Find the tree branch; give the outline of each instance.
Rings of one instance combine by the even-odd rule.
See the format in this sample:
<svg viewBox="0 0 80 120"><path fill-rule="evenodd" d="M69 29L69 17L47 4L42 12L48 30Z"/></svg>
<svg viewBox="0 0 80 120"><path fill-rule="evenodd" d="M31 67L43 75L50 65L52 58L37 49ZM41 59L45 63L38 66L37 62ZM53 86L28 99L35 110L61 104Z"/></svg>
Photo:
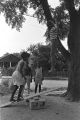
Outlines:
<svg viewBox="0 0 80 120"><path fill-rule="evenodd" d="M61 52L66 59L67 60L69 60L71 56L71 55L68 50L65 49L59 39L58 37L56 40L56 45L59 50L60 52L61 50Z"/></svg>
<svg viewBox="0 0 80 120"><path fill-rule="evenodd" d="M48 29L51 29L55 23L55 21L52 17L49 7L48 2L47 0L41 0L41 4L44 11L44 12L47 22ZM65 57L67 60L69 58L70 54L63 46L58 38L56 41L56 44L58 48L62 53ZM69 4L69 0L68 1L68 5ZM65 0L66 1L67 3L67 0ZM53 22L53 23L52 24L52 22Z"/></svg>
<svg viewBox="0 0 80 120"><path fill-rule="evenodd" d="M47 0L41 0L40 2L44 11L44 14L46 18L47 22L48 30L50 28L51 30L52 25L53 27L52 23L49 22L52 21L54 23L55 22L53 18L52 17L51 12L49 8L49 5ZM51 23L51 27L50 25Z"/></svg>

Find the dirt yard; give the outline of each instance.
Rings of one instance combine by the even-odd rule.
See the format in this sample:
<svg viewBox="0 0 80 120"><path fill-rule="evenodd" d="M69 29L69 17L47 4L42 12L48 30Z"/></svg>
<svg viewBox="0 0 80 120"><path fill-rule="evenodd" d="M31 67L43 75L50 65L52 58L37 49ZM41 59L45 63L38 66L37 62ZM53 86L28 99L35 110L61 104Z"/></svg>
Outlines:
<svg viewBox="0 0 80 120"><path fill-rule="evenodd" d="M8 107L2 108L0 108L0 120L80 120L80 102L70 102L66 100L62 97L61 97L58 95L62 93L60 91L66 90L65 89L65 88L67 85L67 81L63 82L65 81L50 82L46 81L48 82L44 82L43 87L45 89L47 89L48 86L48 89L54 87L52 88L58 87L58 90L56 91L51 92L47 94L46 95L45 97L46 101L46 105L44 109L36 110L30 110L29 105L29 104L23 101L14 105ZM0 97L0 104L5 103L9 101L10 96L9 94L3 95L5 94L1 94ZM33 83L31 87L34 89L34 86ZM2 87L1 92L3 92L3 88ZM6 90L7 89L4 89L4 93Z"/></svg>
<svg viewBox="0 0 80 120"><path fill-rule="evenodd" d="M0 120L80 120L80 102L70 102L66 100L62 97L56 96L54 96L54 92L51 97L51 92L49 97L48 95L44 97L46 98L46 105L44 109L36 110L30 110L29 105L28 103L24 102L18 103L12 106L3 108L0 108L0 115L1 113L0 118L1 116ZM8 101L10 96L9 95L1 97L1 101L4 102Z"/></svg>

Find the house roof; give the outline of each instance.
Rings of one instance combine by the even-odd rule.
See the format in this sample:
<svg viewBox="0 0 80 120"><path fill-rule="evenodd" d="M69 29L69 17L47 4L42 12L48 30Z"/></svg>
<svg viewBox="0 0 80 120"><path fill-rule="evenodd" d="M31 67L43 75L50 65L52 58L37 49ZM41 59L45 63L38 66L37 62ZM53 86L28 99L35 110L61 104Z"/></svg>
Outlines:
<svg viewBox="0 0 80 120"><path fill-rule="evenodd" d="M16 56L12 54L9 54L9 55L1 57L0 60L0 62L18 62L20 59Z"/></svg>

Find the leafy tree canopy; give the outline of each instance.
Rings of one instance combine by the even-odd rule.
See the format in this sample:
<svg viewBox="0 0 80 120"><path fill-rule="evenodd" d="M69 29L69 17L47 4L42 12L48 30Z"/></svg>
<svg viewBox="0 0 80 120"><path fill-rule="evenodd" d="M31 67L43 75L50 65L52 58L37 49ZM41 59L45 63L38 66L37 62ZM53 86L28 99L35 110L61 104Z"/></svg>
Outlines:
<svg viewBox="0 0 80 120"><path fill-rule="evenodd" d="M13 27L11 28L15 28L19 31L22 26L22 23L25 22L26 18L26 16L28 13L28 9L33 8L35 12L34 11L33 17L36 17L38 19L39 23L43 23L47 25L47 29L48 28L46 33L45 34L47 38L48 41L49 39L49 32L52 27L55 23L58 27L57 26L58 35L59 39L63 39L64 38L68 35L69 29L69 15L66 11L65 5L64 2L61 1L60 7L59 5L56 9L55 9L50 6L48 2L48 0L9 0L1 2L0 3L0 9L1 11L4 15L7 23ZM62 44L59 41L57 42L60 44ZM64 52L64 48L62 51ZM62 47L59 48L62 49ZM58 46L60 46L59 44Z"/></svg>
<svg viewBox="0 0 80 120"><path fill-rule="evenodd" d="M40 23L44 23L47 24L47 17L46 19L44 11L42 5L43 3L44 5L44 1L42 0L1 0L0 3L0 11L3 12L7 23L13 27L11 28L17 28L15 29L20 30L21 26L22 28L22 23L25 22L26 18L26 16L28 13L28 9L33 8L35 10L35 14L34 12L33 17L36 17ZM66 0L62 0L60 0L61 4L56 9L52 8L51 7L48 3L48 7L49 7L53 20L53 24L56 21L58 25L59 31L58 29L59 33L59 36L61 39L65 37L67 35L69 28L69 16L70 15L66 14L65 10L66 10L64 2L65 1L66 4L67 4ZM74 3L72 2L76 3L74 4L76 8L79 8L80 6L80 0L73 0L69 3ZM68 9L69 5L65 5L67 6ZM45 1L49 2L47 0Z"/></svg>
<svg viewBox="0 0 80 120"><path fill-rule="evenodd" d="M28 9L33 8L35 11L33 15L33 17L36 17L38 19L39 23L43 23L47 24L47 20L45 16L43 8L41 2L42 4L42 0L8 0L4 2L3 0L0 3L0 12L1 10L4 14L6 21L9 24L7 25L11 25L12 28L17 28L15 29L20 30L21 26L22 28L22 23L25 22L26 18L26 16L28 13ZM59 28L58 32L59 30L59 36L61 39L65 37L65 34L66 36L69 29L69 17L67 13L66 15L65 8L65 7L63 3L60 6L55 9L53 8L50 7L52 6L48 6L50 10L53 20L54 21L52 22L57 21L56 25L57 23L59 27L57 28Z"/></svg>
<svg viewBox="0 0 80 120"><path fill-rule="evenodd" d="M51 46L47 45L46 46L39 43L40 44L32 45L26 50L29 51L31 54L32 52L33 57L34 55L36 59L35 60L36 64L38 60L39 63L40 61L40 63L46 71L47 70L50 68L50 47Z"/></svg>

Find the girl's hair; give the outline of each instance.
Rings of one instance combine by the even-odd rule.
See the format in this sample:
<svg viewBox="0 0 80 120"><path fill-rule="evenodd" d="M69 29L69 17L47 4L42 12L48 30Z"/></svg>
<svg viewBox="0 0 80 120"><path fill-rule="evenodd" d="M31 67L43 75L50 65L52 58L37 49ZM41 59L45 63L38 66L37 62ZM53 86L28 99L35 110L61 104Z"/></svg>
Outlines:
<svg viewBox="0 0 80 120"><path fill-rule="evenodd" d="M22 58L24 59L29 57L30 55L30 54L26 52L22 52L21 55Z"/></svg>

